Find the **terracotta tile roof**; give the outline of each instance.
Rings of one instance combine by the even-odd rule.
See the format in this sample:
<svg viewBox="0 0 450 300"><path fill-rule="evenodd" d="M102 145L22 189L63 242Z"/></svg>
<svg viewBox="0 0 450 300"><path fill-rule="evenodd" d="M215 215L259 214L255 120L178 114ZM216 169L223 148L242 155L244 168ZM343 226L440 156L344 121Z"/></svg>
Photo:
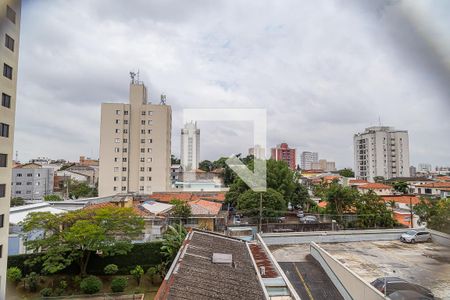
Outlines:
<svg viewBox="0 0 450 300"><path fill-rule="evenodd" d="M419 187L430 188L450 188L450 182L434 182L430 183L419 185L414 186L419 188L421 188Z"/></svg>
<svg viewBox="0 0 450 300"><path fill-rule="evenodd" d="M250 250L258 268L264 267L265 271L265 274L260 276L263 278L275 278L279 277L279 275L266 253L262 248L261 245L254 243L250 244L249 245Z"/></svg>
<svg viewBox="0 0 450 300"><path fill-rule="evenodd" d="M222 205L223 204L204 200L193 200L195 201L190 201L189 204L191 207L191 211L192 215L217 215L220 211L222 207Z"/></svg>
<svg viewBox="0 0 450 300"><path fill-rule="evenodd" d="M169 203L173 199L177 199L185 201L199 200L204 199L202 200L207 200L219 202L223 202L225 199L225 192L162 192L158 193L155 193L149 196L149 200Z"/></svg>
<svg viewBox="0 0 450 300"><path fill-rule="evenodd" d="M435 178L437 181L450 181L450 176L439 176Z"/></svg>
<svg viewBox="0 0 450 300"><path fill-rule="evenodd" d="M397 203L409 204L411 203L414 205L418 204L420 201L419 197L412 195L391 195L387 196L381 196L381 197L385 202L389 202L393 200Z"/></svg>
<svg viewBox="0 0 450 300"><path fill-rule="evenodd" d="M349 182L349 184L355 184L362 183L360 184L364 183L366 184L370 183L366 180L360 179L350 179Z"/></svg>
<svg viewBox="0 0 450 300"><path fill-rule="evenodd" d="M358 188L365 189L389 189L393 188L391 186L379 183L370 183L363 185L358 187Z"/></svg>
<svg viewBox="0 0 450 300"><path fill-rule="evenodd" d="M333 181L333 180L341 178L341 176L333 175L326 175L328 176L323 176L322 179L326 181Z"/></svg>

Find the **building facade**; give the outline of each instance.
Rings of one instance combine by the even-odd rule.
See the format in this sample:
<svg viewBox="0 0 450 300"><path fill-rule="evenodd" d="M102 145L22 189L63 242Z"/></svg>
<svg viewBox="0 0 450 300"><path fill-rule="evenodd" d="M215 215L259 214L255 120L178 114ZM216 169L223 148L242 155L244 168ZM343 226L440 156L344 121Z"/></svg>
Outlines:
<svg viewBox="0 0 450 300"><path fill-rule="evenodd" d="M313 152L305 151L301 153L301 169L304 170L309 170L314 169L312 166L313 163L318 163L318 157L319 157L317 152Z"/></svg>
<svg viewBox="0 0 450 300"><path fill-rule="evenodd" d="M276 147L271 149L271 159L278 161L282 161L286 162L291 169L294 170L296 169L296 149L292 148L289 148L288 144L286 143L282 143Z"/></svg>
<svg viewBox="0 0 450 300"><path fill-rule="evenodd" d="M373 181L375 177L380 176L386 179L398 177L409 177L410 173L409 168L410 164L409 151L409 141L408 132L404 130L396 130L392 127L378 126L374 126L366 129L363 133L354 134L354 164L355 176L359 179L363 179Z"/></svg>
<svg viewBox="0 0 450 300"><path fill-rule="evenodd" d="M265 148L260 145L256 145L253 147L249 148L248 153L249 155L253 155L255 159L261 159L265 160L266 158Z"/></svg>
<svg viewBox="0 0 450 300"><path fill-rule="evenodd" d="M335 162L333 161L328 161L325 159L321 159L317 162L315 162L311 164L313 170L322 170L326 172L331 172L336 171Z"/></svg>
<svg viewBox="0 0 450 300"><path fill-rule="evenodd" d="M44 168L38 164L31 163L27 164L21 165L12 169L12 186L11 197L20 197L27 201L42 201L45 195L49 195L53 193L53 184L54 186L53 178L54 174L52 168Z"/></svg>
<svg viewBox="0 0 450 300"><path fill-rule="evenodd" d="M129 103L103 103L101 109L100 151L99 196L107 196L119 193L126 193L149 194L153 192L167 191L170 187L171 143L171 130L172 116L171 107L165 104L165 100L162 95L161 104L147 103L147 89L143 83L132 79L130 86Z"/></svg>
<svg viewBox="0 0 450 300"><path fill-rule="evenodd" d="M21 13L21 0L0 0L0 35L1 39L0 52L0 61L3 72L0 78L0 91L1 95L0 114L0 220L0 299L5 299L8 242L9 220L9 210L11 194L11 183L13 151L13 143L15 123L16 92L17 86L19 40Z"/></svg>
<svg viewBox="0 0 450 300"><path fill-rule="evenodd" d="M200 129L197 128L196 122L190 122L186 123L183 129L181 129L181 156L180 160L183 171L190 171L195 170L199 167L200 159Z"/></svg>

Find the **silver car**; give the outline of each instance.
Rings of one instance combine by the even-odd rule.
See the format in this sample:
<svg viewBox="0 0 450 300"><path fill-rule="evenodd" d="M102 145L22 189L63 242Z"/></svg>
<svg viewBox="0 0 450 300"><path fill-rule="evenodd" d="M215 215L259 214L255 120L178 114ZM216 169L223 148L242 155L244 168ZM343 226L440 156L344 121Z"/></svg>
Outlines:
<svg viewBox="0 0 450 300"><path fill-rule="evenodd" d="M431 239L431 235L428 231L420 230L408 230L407 232L402 234L400 238L402 242L412 243L421 242L431 242L432 238Z"/></svg>

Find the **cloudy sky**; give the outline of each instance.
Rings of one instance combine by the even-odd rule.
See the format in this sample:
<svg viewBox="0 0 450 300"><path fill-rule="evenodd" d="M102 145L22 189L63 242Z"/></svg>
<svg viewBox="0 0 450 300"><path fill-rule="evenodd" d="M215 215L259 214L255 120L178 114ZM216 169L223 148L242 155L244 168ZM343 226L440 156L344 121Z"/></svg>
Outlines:
<svg viewBox="0 0 450 300"><path fill-rule="evenodd" d="M71 1L51 0L23 1L15 146L21 162L39 156L76 160L79 155L98 157L100 110L101 102L125 102L128 95L129 71L140 69L140 78L149 88L150 100L157 103L161 93L165 93L173 111L173 153L179 154L179 134L183 108L263 108L267 110L268 145L285 142L301 151L318 151L321 158L337 161L337 167L353 166L352 134L379 123L409 130L410 139L411 164L426 163L450 166L450 1L343 1L260 1L159 1L137 0L130 1L88 0ZM220 156L247 151L252 142L252 131L249 123L220 122L220 114L215 122L202 122L202 159L214 159Z"/></svg>

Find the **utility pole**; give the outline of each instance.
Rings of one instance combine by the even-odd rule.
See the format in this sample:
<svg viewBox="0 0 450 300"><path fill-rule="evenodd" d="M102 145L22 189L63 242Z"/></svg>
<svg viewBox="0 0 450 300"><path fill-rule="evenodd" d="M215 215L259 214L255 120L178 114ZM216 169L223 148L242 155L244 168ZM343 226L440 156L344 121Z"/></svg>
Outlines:
<svg viewBox="0 0 450 300"><path fill-rule="evenodd" d="M415 227L414 226L413 221L413 211L412 202L412 198L411 196L409 197L410 203L410 220L411 228Z"/></svg>
<svg viewBox="0 0 450 300"><path fill-rule="evenodd" d="M260 195L259 216L259 233L261 233L262 225L262 193L261 191Z"/></svg>

